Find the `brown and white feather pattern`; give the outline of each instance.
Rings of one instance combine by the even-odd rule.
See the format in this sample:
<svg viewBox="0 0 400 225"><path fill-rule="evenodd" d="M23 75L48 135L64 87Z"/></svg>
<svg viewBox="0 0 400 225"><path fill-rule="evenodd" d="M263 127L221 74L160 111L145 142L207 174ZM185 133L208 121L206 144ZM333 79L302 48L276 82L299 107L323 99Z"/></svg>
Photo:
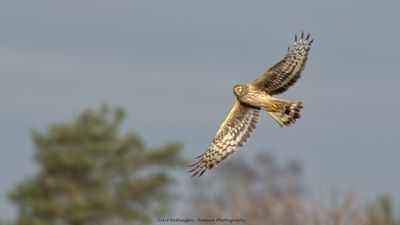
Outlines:
<svg viewBox="0 0 400 225"><path fill-rule="evenodd" d="M301 72L304 70L305 65L307 61L309 51L313 40L309 40L310 34L305 37L303 31L299 40L297 40L297 34L295 37L295 41L292 47L288 47L288 52L282 60L273 66L262 75L255 80L252 84L261 89L265 90L269 95L279 94L285 91L297 81L300 77Z"/></svg>
<svg viewBox="0 0 400 225"><path fill-rule="evenodd" d="M222 161L227 158L245 144L251 133L255 129L259 116L259 109L242 104L236 101L230 112L218 130L212 142L206 151L202 155L198 156L201 160L190 166L194 167L188 172L193 173L192 176L198 175L201 176L206 171L218 165Z"/></svg>

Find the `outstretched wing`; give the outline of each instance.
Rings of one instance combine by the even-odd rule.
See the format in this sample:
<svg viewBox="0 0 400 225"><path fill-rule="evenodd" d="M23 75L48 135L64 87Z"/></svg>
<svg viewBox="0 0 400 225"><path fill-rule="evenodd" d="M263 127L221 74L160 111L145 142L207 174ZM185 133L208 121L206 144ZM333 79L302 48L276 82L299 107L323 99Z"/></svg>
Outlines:
<svg viewBox="0 0 400 225"><path fill-rule="evenodd" d="M297 34L295 37L295 41L291 49L290 46L286 55L283 59L268 70L262 75L255 80L252 84L261 90L265 91L271 95L283 93L285 91L297 81L300 77L300 75L304 68L307 60L309 50L313 40L309 40L310 36L310 32L305 38L303 31L299 40L297 42Z"/></svg>
<svg viewBox="0 0 400 225"><path fill-rule="evenodd" d="M197 175L201 176L205 171L211 169L228 157L245 144L251 133L255 128L258 121L259 113L260 109L245 105L244 105L236 101L234 105L226 118L219 128L212 142L206 151L201 155L196 158L201 158L198 162L192 165L194 168L188 172L193 173L193 176Z"/></svg>

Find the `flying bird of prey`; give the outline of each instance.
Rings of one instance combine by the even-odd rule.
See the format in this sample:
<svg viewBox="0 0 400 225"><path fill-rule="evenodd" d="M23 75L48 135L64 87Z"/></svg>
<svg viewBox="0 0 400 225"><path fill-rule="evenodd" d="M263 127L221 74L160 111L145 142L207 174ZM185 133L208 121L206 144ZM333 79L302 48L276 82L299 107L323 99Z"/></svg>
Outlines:
<svg viewBox="0 0 400 225"><path fill-rule="evenodd" d="M230 156L241 147L245 144L251 133L255 128L258 121L260 110L264 110L269 113L272 117L281 127L293 124L300 118L300 111L303 107L303 101L288 101L275 98L271 96L278 94L283 93L299 79L301 73L304 69L313 39L310 39L310 32L305 38L303 32L298 40L295 34L295 40L292 47L289 47L287 53L284 58L265 72L253 82L249 84L238 84L233 87L233 91L237 99L228 115L218 129L209 147L204 153L196 158L200 160L192 165L193 168L189 171L193 176L197 175L201 176L206 171L211 169Z"/></svg>

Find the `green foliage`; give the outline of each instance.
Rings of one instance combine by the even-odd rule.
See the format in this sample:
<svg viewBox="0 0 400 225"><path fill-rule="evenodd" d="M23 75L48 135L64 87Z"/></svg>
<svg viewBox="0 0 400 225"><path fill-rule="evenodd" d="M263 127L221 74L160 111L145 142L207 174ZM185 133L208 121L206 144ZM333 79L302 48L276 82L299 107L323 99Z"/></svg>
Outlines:
<svg viewBox="0 0 400 225"><path fill-rule="evenodd" d="M395 216L394 208L393 204L392 199L389 195L382 195L377 201L372 204L370 204L368 208L367 213L368 220L371 225L375 224L390 225L400 225L400 218Z"/></svg>
<svg viewBox="0 0 400 225"><path fill-rule="evenodd" d="M137 134L133 133L122 135L118 133L125 116L124 110L118 109L112 111L104 105L99 111L87 110L71 123L58 124L51 126L45 134L34 130L32 135L36 151L35 158L40 167L39 173L18 185L15 191L10 194L12 201L18 205L19 211L17 223L22 225L29 224L37 225L58 224L69 224L73 225L88 224L117 224L129 222L148 224L156 217L163 215L169 211L169 206L174 197L169 188L175 181L168 175L168 169L181 165L182 161L179 154L181 147L179 143L170 143L165 146L153 149L149 148Z"/></svg>

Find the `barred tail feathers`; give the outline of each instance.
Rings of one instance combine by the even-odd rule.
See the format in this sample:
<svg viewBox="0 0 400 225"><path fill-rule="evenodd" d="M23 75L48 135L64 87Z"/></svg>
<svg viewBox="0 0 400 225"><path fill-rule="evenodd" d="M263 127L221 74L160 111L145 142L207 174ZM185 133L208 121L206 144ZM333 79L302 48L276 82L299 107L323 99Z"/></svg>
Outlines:
<svg viewBox="0 0 400 225"><path fill-rule="evenodd" d="M267 108L266 110L272 117L281 127L286 126L288 126L295 123L297 119L301 118L300 111L303 107L303 102L301 101L287 101L275 99L272 106L269 110Z"/></svg>

